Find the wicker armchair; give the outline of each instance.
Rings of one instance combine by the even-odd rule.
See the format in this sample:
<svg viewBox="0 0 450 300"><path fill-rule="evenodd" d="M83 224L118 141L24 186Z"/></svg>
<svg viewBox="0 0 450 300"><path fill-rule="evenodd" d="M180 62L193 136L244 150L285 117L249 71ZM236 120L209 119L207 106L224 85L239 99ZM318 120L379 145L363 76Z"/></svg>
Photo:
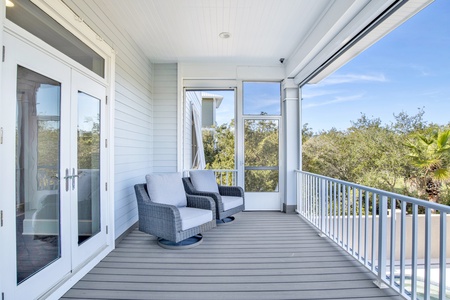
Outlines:
<svg viewBox="0 0 450 300"><path fill-rule="evenodd" d="M184 177L183 182L186 193L192 195L207 196L212 198L215 202L217 223L219 224L228 222L234 220L233 214L239 213L244 210L245 204L244 192L242 188L237 186L222 186L217 184L213 171L209 170L197 170L195 171L190 171L190 177ZM198 182L199 174L202 181L205 179L210 182L205 185L199 184Z"/></svg>
<svg viewBox="0 0 450 300"><path fill-rule="evenodd" d="M215 203L210 197L186 195L186 199L185 206L181 205L168 204L155 202L150 198L146 184L137 184L134 186L136 194L138 207L139 221L139 230L143 232L151 234L159 238L159 245L165 247L160 243L163 239L176 244L195 236L216 226L215 217ZM181 175L179 178L181 185Z"/></svg>

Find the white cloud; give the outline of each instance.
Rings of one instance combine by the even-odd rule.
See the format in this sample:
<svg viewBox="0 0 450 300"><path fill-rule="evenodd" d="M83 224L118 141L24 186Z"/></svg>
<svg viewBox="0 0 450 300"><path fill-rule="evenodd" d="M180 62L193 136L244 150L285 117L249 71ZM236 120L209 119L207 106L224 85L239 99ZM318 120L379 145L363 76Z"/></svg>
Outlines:
<svg viewBox="0 0 450 300"><path fill-rule="evenodd" d="M316 107L329 105L339 103L357 101L363 98L363 94L359 94L355 95L342 97L336 97L332 100L327 101L323 102L306 103L302 105L302 109L306 109Z"/></svg>
<svg viewBox="0 0 450 300"><path fill-rule="evenodd" d="M324 96L331 95L343 92L338 90L333 90L321 89L320 87L316 88L312 87L314 86L309 86L306 90L302 90L302 98L305 99L310 99L312 98Z"/></svg>
<svg viewBox="0 0 450 300"><path fill-rule="evenodd" d="M323 80L322 82L318 83L318 86L334 85L338 84L358 82L386 82L388 81L384 74L380 73L381 74L351 74L333 75Z"/></svg>
<svg viewBox="0 0 450 300"><path fill-rule="evenodd" d="M410 68L411 68L415 71L419 72L421 76L431 76L434 74L425 66L413 64L410 64Z"/></svg>

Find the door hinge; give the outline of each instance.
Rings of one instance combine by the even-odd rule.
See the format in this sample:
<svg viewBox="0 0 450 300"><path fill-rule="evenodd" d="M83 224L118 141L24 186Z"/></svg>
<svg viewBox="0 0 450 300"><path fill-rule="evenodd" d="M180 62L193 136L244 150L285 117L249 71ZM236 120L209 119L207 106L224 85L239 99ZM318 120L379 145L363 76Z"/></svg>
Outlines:
<svg viewBox="0 0 450 300"><path fill-rule="evenodd" d="M105 182L105 191L108 191L108 184L109 183Z"/></svg>
<svg viewBox="0 0 450 300"><path fill-rule="evenodd" d="M106 226L106 233L107 235L109 231L109 227L107 226Z"/></svg>
<svg viewBox="0 0 450 300"><path fill-rule="evenodd" d="M3 129L1 126L0 131L0 144L3 144Z"/></svg>
<svg viewBox="0 0 450 300"><path fill-rule="evenodd" d="M105 103L107 106L108 102L108 96L105 96Z"/></svg>
<svg viewBox="0 0 450 300"><path fill-rule="evenodd" d="M3 227L3 210L1 210L0 213L0 227Z"/></svg>
<svg viewBox="0 0 450 300"><path fill-rule="evenodd" d="M5 299L4 294L2 291L2 300L4 300Z"/></svg>
<svg viewBox="0 0 450 300"><path fill-rule="evenodd" d="M5 55L6 49L5 51L5 46L2 46L2 62L5 62Z"/></svg>
<svg viewBox="0 0 450 300"><path fill-rule="evenodd" d="M105 139L105 148L109 147L108 146L108 141L109 140Z"/></svg>

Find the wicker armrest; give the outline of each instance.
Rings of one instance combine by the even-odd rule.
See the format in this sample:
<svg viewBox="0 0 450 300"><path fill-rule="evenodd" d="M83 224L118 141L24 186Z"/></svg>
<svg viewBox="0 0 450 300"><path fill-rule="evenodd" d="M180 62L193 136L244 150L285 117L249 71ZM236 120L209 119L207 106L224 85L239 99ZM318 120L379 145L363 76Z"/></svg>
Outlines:
<svg viewBox="0 0 450 300"><path fill-rule="evenodd" d="M244 197L244 192L242 188L238 186L223 186L219 185L219 191L222 196L231 196L240 197Z"/></svg>
<svg viewBox="0 0 450 300"><path fill-rule="evenodd" d="M192 195L187 195L187 206L202 209L211 210L213 213L213 219L217 218L216 217L216 208L215 201L209 197L204 196Z"/></svg>
<svg viewBox="0 0 450 300"><path fill-rule="evenodd" d="M146 190L145 184L137 184L135 187L138 206L139 218L139 226L142 231L147 232L153 232L155 228L163 228L168 231L181 231L181 219L179 211L177 207L172 205L163 204L157 203L151 201Z"/></svg>

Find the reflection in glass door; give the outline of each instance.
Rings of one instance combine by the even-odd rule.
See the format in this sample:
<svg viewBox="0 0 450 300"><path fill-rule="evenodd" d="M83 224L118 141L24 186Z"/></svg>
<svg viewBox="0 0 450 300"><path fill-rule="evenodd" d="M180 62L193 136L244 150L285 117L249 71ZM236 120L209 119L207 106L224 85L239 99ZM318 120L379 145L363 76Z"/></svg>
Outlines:
<svg viewBox="0 0 450 300"><path fill-rule="evenodd" d="M78 244L82 243L90 238L100 232L100 100L78 90L78 113L77 136L78 182Z"/></svg>
<svg viewBox="0 0 450 300"><path fill-rule="evenodd" d="M60 150L61 83L18 65L17 71L16 162L16 263L17 271L17 284L21 283L43 268L61 257L60 212L60 188L59 184Z"/></svg>

